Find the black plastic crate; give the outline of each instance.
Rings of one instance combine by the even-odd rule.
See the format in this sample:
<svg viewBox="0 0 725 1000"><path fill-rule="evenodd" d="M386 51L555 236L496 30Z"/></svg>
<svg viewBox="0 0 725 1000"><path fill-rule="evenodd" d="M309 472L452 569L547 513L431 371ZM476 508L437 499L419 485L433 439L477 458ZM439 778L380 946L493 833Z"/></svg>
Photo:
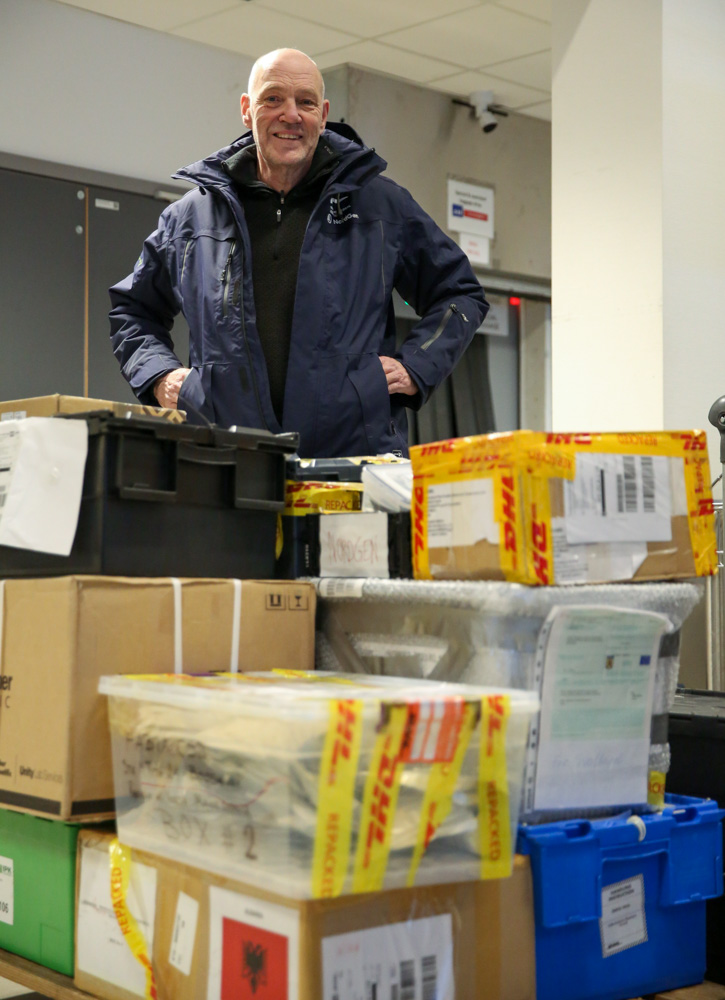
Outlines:
<svg viewBox="0 0 725 1000"><path fill-rule="evenodd" d="M277 577L284 579L320 576L320 518L327 516L344 516L342 515L309 514L304 516L282 516L283 542L282 551L277 563ZM391 578L412 578L411 533L410 513L387 513L388 523L388 564ZM347 516L355 517L354 512Z"/></svg>
<svg viewBox="0 0 725 1000"><path fill-rule="evenodd" d="M284 507L285 460L298 444L298 434L277 435L253 429L230 430L173 423L153 418L117 418L104 413L57 416L53 419L83 419L88 423L89 439L79 518L72 550L66 557L0 545L0 577L76 574L266 578L274 577L277 517Z"/></svg>
<svg viewBox="0 0 725 1000"><path fill-rule="evenodd" d="M671 762L666 782L668 792L716 800L721 808L725 808L725 693L684 689L676 693L669 719L669 739L671 751ZM725 984L725 897L708 900L706 909L707 959L706 979Z"/></svg>

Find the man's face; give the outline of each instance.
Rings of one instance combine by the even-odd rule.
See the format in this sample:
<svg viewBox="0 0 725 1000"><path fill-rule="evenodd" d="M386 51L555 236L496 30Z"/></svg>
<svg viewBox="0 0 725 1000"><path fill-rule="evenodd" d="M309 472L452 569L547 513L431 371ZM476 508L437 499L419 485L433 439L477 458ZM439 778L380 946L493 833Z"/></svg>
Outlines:
<svg viewBox="0 0 725 1000"><path fill-rule="evenodd" d="M284 53L258 73L252 95L244 94L241 99L242 117L245 125L252 130L256 144L258 157L271 170L287 169L300 170L310 166L320 134L324 130L330 103L322 98L322 81L314 64L300 53Z"/></svg>

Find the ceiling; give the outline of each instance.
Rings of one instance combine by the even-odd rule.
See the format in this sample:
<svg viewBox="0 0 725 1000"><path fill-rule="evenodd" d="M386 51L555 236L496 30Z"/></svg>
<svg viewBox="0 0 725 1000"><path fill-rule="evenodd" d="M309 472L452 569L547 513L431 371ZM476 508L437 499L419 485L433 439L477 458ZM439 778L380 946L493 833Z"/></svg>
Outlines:
<svg viewBox="0 0 725 1000"><path fill-rule="evenodd" d="M93 0L91 0L59 0L63 3L254 58L277 47L292 46L306 51L323 71L348 63L464 98L476 90L493 90L493 102L528 115L551 121L551 0Z"/></svg>

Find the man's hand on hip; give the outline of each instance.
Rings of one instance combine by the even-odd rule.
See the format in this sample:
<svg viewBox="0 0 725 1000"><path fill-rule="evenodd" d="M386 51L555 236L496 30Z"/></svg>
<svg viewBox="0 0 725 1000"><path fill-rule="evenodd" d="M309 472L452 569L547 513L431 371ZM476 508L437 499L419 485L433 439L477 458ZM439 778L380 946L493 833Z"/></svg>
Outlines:
<svg viewBox="0 0 725 1000"><path fill-rule="evenodd" d="M400 362L393 358L385 356L380 356L380 360L387 380L389 395L400 393L413 396L418 392L418 388L405 367Z"/></svg>
<svg viewBox="0 0 725 1000"><path fill-rule="evenodd" d="M163 375L154 385L154 393L161 407L177 409L179 393L182 385L191 370L187 368L177 368Z"/></svg>

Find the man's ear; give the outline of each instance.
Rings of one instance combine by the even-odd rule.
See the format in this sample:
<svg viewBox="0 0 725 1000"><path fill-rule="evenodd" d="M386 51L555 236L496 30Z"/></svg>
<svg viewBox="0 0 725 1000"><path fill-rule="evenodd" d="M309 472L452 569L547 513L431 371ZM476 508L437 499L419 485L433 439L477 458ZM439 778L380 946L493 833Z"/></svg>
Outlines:
<svg viewBox="0 0 725 1000"><path fill-rule="evenodd" d="M325 99L323 102L322 111L322 117L320 129L320 133L324 130L329 113L330 105L329 100Z"/></svg>
<svg viewBox="0 0 725 1000"><path fill-rule="evenodd" d="M240 102L242 120L245 126L251 129L252 125L251 106L251 100L249 94L243 93Z"/></svg>

